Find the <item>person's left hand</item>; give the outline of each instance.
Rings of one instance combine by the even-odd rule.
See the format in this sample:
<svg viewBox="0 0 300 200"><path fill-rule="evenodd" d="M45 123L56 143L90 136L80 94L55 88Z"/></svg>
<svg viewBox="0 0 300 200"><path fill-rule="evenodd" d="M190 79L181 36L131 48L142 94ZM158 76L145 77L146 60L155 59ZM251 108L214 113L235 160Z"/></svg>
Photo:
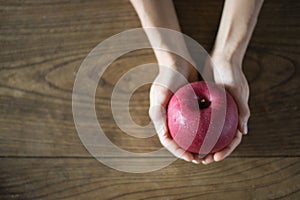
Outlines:
<svg viewBox="0 0 300 200"><path fill-rule="evenodd" d="M211 68L212 70L213 78L216 83L224 84L227 91L232 95L236 102L238 107L239 116L238 123L238 129L234 138L232 142L226 147L222 150L218 152L206 155L204 158L200 159L203 164L208 164L214 161L220 161L230 155L233 151L240 143L243 135L248 133L247 123L250 116L250 112L248 104L249 92L249 87L241 66L238 62L231 62L225 59L220 56L212 56L213 67ZM221 74L222 78L219 76Z"/></svg>

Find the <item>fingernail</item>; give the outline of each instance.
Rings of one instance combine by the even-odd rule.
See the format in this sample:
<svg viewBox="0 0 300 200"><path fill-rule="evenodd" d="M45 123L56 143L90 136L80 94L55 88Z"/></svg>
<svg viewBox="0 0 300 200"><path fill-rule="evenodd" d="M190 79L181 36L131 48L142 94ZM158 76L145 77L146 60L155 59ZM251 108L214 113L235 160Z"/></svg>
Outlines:
<svg viewBox="0 0 300 200"><path fill-rule="evenodd" d="M192 160L192 163L197 164L198 164L200 163L196 160Z"/></svg>
<svg viewBox="0 0 300 200"><path fill-rule="evenodd" d="M190 162L190 160L189 159L185 157L181 157L181 159L186 160L184 161Z"/></svg>
<svg viewBox="0 0 300 200"><path fill-rule="evenodd" d="M202 160L202 162L201 160L202 164L206 165L207 164L206 161Z"/></svg>
<svg viewBox="0 0 300 200"><path fill-rule="evenodd" d="M246 133L247 135L248 131L247 123L243 123L243 131L245 135Z"/></svg>

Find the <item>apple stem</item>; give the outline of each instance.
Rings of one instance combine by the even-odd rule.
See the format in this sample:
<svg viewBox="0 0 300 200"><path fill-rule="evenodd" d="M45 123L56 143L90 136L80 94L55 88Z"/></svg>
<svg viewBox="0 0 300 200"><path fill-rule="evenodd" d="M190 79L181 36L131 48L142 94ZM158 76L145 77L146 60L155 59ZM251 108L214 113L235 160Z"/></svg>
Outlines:
<svg viewBox="0 0 300 200"><path fill-rule="evenodd" d="M200 111L202 109L208 108L210 106L211 102L208 100L204 98L200 99L198 102L199 107Z"/></svg>

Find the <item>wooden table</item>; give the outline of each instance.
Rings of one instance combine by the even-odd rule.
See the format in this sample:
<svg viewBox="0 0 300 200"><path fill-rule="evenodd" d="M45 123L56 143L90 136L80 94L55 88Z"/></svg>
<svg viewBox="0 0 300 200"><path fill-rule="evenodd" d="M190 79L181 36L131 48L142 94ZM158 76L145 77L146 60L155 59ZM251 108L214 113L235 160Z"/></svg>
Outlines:
<svg viewBox="0 0 300 200"><path fill-rule="evenodd" d="M160 170L148 173L136 174L121 172L103 165L90 155L81 142L76 131L72 114L72 90L77 71L82 61L93 48L105 39L124 30L140 27L138 19L129 2L125 0L92 1L68 0L13 0L7 1L1 0L0 9L0 148L0 199L175 199L179 198L192 199L300 199L300 136L299 132L300 116L299 104L300 100L299 46L300 42L300 3L296 0L281 1L275 0L265 2L243 66L251 88L250 106L252 113L249 125L250 133L234 153L224 161L206 166L188 163L179 160ZM134 66L155 61L151 50L140 50L126 54L115 61L105 73L99 84L96 107L99 121L108 137L121 148L135 152L147 152L162 148L157 138L137 139L124 134L113 121L109 98L116 82L125 73ZM210 51L214 40L222 8L222 1L180 1L175 1L183 32L192 37ZM133 119L137 124L144 125L150 122L147 114L149 85L145 85L135 92L130 102L130 110Z"/></svg>

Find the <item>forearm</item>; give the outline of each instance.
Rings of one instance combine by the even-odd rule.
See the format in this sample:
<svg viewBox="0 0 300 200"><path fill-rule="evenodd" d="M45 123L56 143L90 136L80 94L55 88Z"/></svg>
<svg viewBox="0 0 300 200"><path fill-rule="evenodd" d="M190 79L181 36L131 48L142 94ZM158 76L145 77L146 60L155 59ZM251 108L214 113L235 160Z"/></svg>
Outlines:
<svg viewBox="0 0 300 200"><path fill-rule="evenodd" d="M180 29L175 10L172 0L130 0L138 15L140 19L141 23L144 28L147 27L160 27L172 29L178 31L180 31Z"/></svg>
<svg viewBox="0 0 300 200"><path fill-rule="evenodd" d="M154 43L158 44L165 49L174 50L174 47L183 51L187 53L188 51L185 43L183 37L173 42L170 42L171 37L166 40L166 35L162 35L162 33L158 31L153 31L153 29L150 31L146 29L149 28L158 27L170 29L180 32L180 26L177 17L173 2L172 0L131 0L131 2L136 11L138 15L142 25L148 37L150 42L154 47ZM180 71L177 66L184 65L188 65L185 61L177 56L169 52L160 50L154 49L154 53L160 65L171 66L175 68Z"/></svg>
<svg viewBox="0 0 300 200"><path fill-rule="evenodd" d="M242 61L255 26L256 24L258 15L263 2L263 0L226 0L225 3L221 20L215 44L213 52L213 56L221 56L228 60L237 62L241 66Z"/></svg>

